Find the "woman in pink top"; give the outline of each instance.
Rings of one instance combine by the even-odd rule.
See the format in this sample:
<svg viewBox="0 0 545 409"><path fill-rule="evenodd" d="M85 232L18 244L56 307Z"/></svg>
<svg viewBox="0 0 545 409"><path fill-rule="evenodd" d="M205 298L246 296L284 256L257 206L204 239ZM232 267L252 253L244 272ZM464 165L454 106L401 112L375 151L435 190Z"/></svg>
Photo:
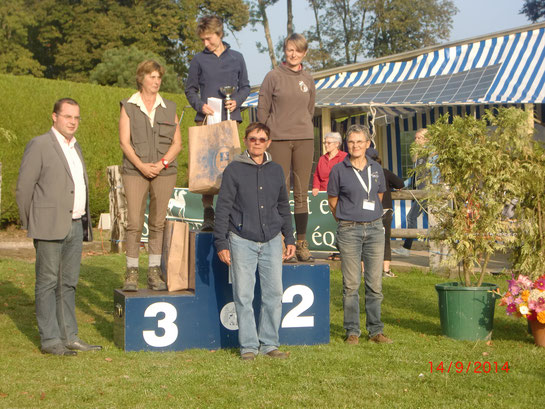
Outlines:
<svg viewBox="0 0 545 409"><path fill-rule="evenodd" d="M320 157L313 178L313 187L312 192L313 196L317 195L319 191L326 191L330 172L333 166L343 161L347 154L347 153L339 150L342 144L342 136L337 132L332 132L325 135L325 145L326 153Z"/></svg>

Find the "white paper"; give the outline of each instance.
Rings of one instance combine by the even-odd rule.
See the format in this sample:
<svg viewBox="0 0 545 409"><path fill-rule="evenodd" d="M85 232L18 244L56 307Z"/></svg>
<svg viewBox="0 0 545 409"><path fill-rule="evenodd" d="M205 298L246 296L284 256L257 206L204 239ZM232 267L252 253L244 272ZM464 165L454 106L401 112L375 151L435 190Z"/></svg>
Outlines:
<svg viewBox="0 0 545 409"><path fill-rule="evenodd" d="M214 124L218 123L222 121L222 111L223 107L222 106L223 100L219 98L209 97L207 100L207 104L214 110L214 114L212 115L208 115L207 122L207 124Z"/></svg>

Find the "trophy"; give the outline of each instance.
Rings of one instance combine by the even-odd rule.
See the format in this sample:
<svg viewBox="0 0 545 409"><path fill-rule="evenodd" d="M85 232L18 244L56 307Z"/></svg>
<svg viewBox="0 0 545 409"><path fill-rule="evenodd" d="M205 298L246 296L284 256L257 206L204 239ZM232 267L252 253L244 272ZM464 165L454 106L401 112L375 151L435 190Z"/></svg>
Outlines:
<svg viewBox="0 0 545 409"><path fill-rule="evenodd" d="M225 99L226 102L230 100L231 100L231 96L235 90L235 87L230 85L228 85L220 87L220 92L225 95L226 98ZM227 118L227 120L230 120L230 113L229 109L226 108Z"/></svg>

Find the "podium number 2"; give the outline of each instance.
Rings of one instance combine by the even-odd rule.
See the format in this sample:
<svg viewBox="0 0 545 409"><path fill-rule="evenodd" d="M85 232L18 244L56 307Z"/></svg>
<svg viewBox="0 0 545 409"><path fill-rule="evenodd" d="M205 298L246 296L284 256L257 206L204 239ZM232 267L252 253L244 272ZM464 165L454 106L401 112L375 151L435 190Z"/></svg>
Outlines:
<svg viewBox="0 0 545 409"><path fill-rule="evenodd" d="M155 330L144 330L143 335L144 339L148 345L155 347L165 347L170 345L175 342L178 336L178 326L174 323L177 317L177 310L172 304L164 302L157 302L148 306L144 313L144 317L155 317L160 313L164 313L164 318L157 321L158 328L164 329L164 334L158 337Z"/></svg>
<svg viewBox="0 0 545 409"><path fill-rule="evenodd" d="M314 301L314 295L312 291L309 287L302 285L293 285L285 290L282 300L283 303L292 303L295 295L300 295L302 298L299 304L297 305L287 313L282 321L281 327L286 328L314 327L314 316L302 316L301 314L311 307Z"/></svg>

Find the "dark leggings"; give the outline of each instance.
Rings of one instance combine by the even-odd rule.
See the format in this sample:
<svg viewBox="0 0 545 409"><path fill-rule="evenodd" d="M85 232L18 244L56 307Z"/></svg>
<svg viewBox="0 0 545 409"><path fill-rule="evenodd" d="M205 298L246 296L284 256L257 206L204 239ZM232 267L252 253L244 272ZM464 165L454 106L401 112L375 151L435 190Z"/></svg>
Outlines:
<svg viewBox="0 0 545 409"><path fill-rule="evenodd" d="M385 261L391 261L391 248L390 244L391 240L391 225L393 217L393 209L387 209L386 213L382 216L382 220L385 232L384 258Z"/></svg>
<svg viewBox="0 0 545 409"><path fill-rule="evenodd" d="M303 140L283 140L279 141L273 140L268 150L272 156L272 160L282 166L288 190L290 186L290 170L293 174L293 186L294 208L297 237L300 241L305 238L308 218L308 206L307 202L310 179L314 154L314 140L309 139Z"/></svg>

